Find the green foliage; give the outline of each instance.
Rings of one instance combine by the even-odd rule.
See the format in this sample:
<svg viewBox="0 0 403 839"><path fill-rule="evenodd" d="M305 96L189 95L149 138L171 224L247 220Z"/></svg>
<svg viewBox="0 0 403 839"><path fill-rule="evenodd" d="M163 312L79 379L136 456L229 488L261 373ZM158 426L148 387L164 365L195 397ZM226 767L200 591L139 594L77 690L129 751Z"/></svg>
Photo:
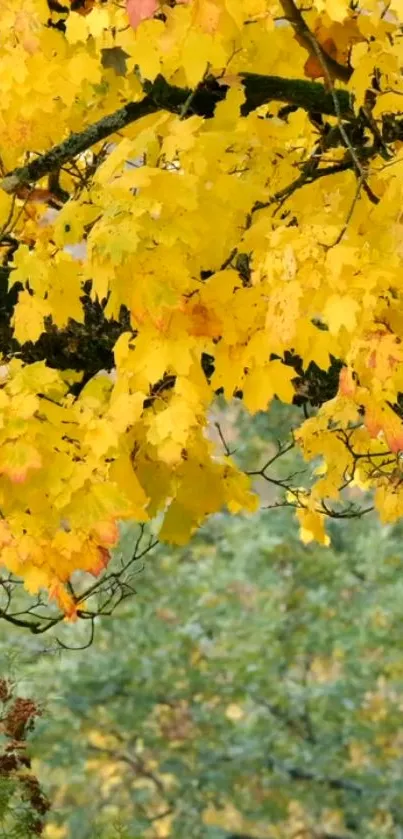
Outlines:
<svg viewBox="0 0 403 839"><path fill-rule="evenodd" d="M111 815L124 812L132 839L150 826L146 812L157 800L174 811L173 836L206 836L202 815L206 808L231 803L249 820L260 825L288 819L290 803L298 801L316 824L323 821L325 808L340 810L344 826L361 838L381 835L374 816L386 809L399 822L403 817L400 801L403 790L399 769L402 755L399 739L402 682L401 649L402 555L379 528L356 523L333 528L338 548L329 550L300 546L288 515L275 520L262 514L259 520L229 522L226 516L217 517L182 554L162 552L139 580L139 596L117 619L101 625L92 653L82 658L75 652L41 668L41 681L57 679L58 691L49 697L48 715L37 735L37 748L54 792L74 767L57 816L70 823L70 837L92 839L95 821L110 831ZM144 756L153 773L174 776L173 788L161 793L153 779L148 787L133 787L133 780L144 772L140 765ZM124 756L115 766L115 785L99 772L103 765L114 767L114 754L139 755L139 769L131 767ZM128 551L132 537L127 530L121 548ZM395 836L393 827L385 836Z"/></svg>

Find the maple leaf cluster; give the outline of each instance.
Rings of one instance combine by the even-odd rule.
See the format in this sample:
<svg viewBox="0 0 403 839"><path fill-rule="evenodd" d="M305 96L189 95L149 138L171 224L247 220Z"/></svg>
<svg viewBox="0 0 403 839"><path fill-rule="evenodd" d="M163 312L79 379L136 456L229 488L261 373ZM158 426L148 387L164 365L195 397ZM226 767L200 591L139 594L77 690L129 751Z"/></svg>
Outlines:
<svg viewBox="0 0 403 839"><path fill-rule="evenodd" d="M297 403L313 369L317 370L315 410L294 434L306 458L322 458L321 473L311 492L293 490L303 539L326 542L323 504L339 501L342 488L373 489L381 519L392 522L403 513L401 470L403 366L402 208L402 4L394 2L315 0L307 10L292 0L127 0L126 6L102 0L74 2L4 0L0 12L1 101L0 112L0 247L6 280L0 324L3 358L0 370L0 543L3 564L33 592L45 587L70 618L78 608L66 585L76 569L98 575L108 562L122 518L144 522L163 512L160 539L183 544L208 515L226 506L230 511L255 510L259 502L248 478L229 456L221 457L207 434L209 410L217 391L229 399L238 393L249 412L265 411L273 398ZM320 389L329 370L342 371L334 386Z"/></svg>

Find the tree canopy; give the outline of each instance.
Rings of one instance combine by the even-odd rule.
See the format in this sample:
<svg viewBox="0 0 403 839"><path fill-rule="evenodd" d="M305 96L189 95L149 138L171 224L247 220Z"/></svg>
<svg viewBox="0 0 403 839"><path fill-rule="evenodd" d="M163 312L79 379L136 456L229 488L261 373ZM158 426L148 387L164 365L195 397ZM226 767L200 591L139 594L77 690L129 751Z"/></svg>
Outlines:
<svg viewBox="0 0 403 839"><path fill-rule="evenodd" d="M207 516L220 510L254 512L260 503L254 479L260 476L283 492L282 503L295 507L303 541L327 544L326 518L364 514L369 491L383 522L394 522L403 511L402 282L402 10L400 0L317 0L300 7L292 0L128 0L120 3L108 0L3 0L0 11L0 216L1 280L0 337L3 360L0 370L0 548L4 567L2 616L39 633L65 616L91 617L88 601L98 581L77 586L71 575L78 571L98 577L107 566L121 520L156 522L159 540L184 545ZM276 453L255 470L236 460L221 432L212 440L211 409L217 394L241 399L250 414L265 410L273 398L299 407L299 419ZM60 611L45 619L39 608L27 622L9 609L10 589L20 577L34 597L45 589ZM293 444L316 466L315 481L276 477L272 470Z"/></svg>

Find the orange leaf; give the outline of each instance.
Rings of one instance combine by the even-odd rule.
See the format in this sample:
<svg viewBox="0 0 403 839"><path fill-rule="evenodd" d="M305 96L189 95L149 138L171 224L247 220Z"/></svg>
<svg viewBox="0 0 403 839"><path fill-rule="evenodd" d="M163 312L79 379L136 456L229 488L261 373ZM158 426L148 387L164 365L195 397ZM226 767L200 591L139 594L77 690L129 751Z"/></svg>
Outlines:
<svg viewBox="0 0 403 839"><path fill-rule="evenodd" d="M109 551L105 548L101 546L97 546L98 559L97 559L96 563L87 571L95 577L98 577L107 566L111 558Z"/></svg>
<svg viewBox="0 0 403 839"><path fill-rule="evenodd" d="M314 79L324 77L325 73L323 66L316 55L312 55L307 60L304 66L305 75L309 78ZM321 45L324 52L331 58L337 58L337 47L332 38L327 38Z"/></svg>
<svg viewBox="0 0 403 839"><path fill-rule="evenodd" d="M196 336L206 336L214 338L219 336L222 329L222 324L214 312L209 310L206 306L200 303L197 303L190 307L190 312L191 322L189 330L189 334Z"/></svg>
<svg viewBox="0 0 403 839"><path fill-rule="evenodd" d="M357 388L356 383L353 377L353 373L351 369L346 367L343 367L340 372L339 381L339 391L341 395L346 396L353 396L355 393Z"/></svg>
<svg viewBox="0 0 403 839"><path fill-rule="evenodd" d="M399 452L403 451L403 424L400 418L390 409L386 413L383 429L387 443L391 451L396 454Z"/></svg>
<svg viewBox="0 0 403 839"><path fill-rule="evenodd" d="M117 542L119 538L119 530L117 524L113 519L109 521L103 521L99 522L94 526L93 530L96 535L97 539L105 546L114 546Z"/></svg>
<svg viewBox="0 0 403 839"><path fill-rule="evenodd" d="M367 407L365 411L364 422L369 434L373 438L377 437L382 428L382 422L380 412L379 410L373 407Z"/></svg>
<svg viewBox="0 0 403 839"><path fill-rule="evenodd" d="M57 601L58 605L62 612L64 612L66 619L74 622L77 618L77 605L74 599L60 582L55 582L49 590L49 597Z"/></svg>

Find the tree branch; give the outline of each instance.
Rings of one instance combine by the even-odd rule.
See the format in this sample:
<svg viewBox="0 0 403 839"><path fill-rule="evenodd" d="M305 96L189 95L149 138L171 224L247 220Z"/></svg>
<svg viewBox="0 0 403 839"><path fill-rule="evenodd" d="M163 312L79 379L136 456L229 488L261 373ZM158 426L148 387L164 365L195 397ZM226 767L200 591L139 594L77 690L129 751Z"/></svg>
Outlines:
<svg viewBox="0 0 403 839"><path fill-rule="evenodd" d="M336 116L334 97L324 84L304 79L287 79L275 76L268 76L250 73L242 73L241 78L246 94L246 101L240 110L243 115L270 101L279 101L291 104L310 112L317 112L327 115ZM338 105L341 115L346 118L353 118L354 114L352 97L347 90L337 90L336 93Z"/></svg>
<svg viewBox="0 0 403 839"><path fill-rule="evenodd" d="M319 833L316 829L314 833L313 831L310 835L312 839L350 839L345 835L337 834L326 831L319 830ZM257 837L246 834L232 834L227 836L223 839L255 839ZM306 835L306 839L308 839L308 835Z"/></svg>
<svg viewBox="0 0 403 839"><path fill-rule="evenodd" d="M0 183L0 188L9 193L15 193L22 186L34 183L58 169L79 154L145 116L161 110L179 113L189 98L191 91L171 85L161 75L152 83L145 83L146 96L139 102L130 102L120 109L89 126L79 133L73 133L63 141L24 166L14 169ZM245 116L258 107L271 101L287 102L307 110L331 115L335 115L335 107L334 98L323 84L306 80L285 79L280 77L245 73L240 76L245 90L246 100L240 112ZM219 85L215 79L210 79L195 92L186 116L195 114L208 118L212 116L217 103L225 99L228 89L227 85ZM353 116L352 101L348 91L337 91L337 97L340 113L347 118Z"/></svg>
<svg viewBox="0 0 403 839"><path fill-rule="evenodd" d="M355 793L356 795L361 796L364 794L365 790L362 786L353 781L337 777L325 776L319 775L312 771L297 767L277 764L273 759L269 758L267 762L267 767L273 770L277 769L286 773L292 779L298 781L311 781L328 787L331 789Z"/></svg>
<svg viewBox="0 0 403 839"><path fill-rule="evenodd" d="M293 0L279 0L286 18L292 25L299 43L306 48L310 55L316 57L316 51L314 47L314 38L300 11L295 4ZM319 45L318 45L321 56L332 77L347 83L352 75L352 70L341 64L333 58Z"/></svg>
<svg viewBox="0 0 403 839"><path fill-rule="evenodd" d="M10 173L0 182L0 186L5 192L10 193L17 191L20 186L35 182L54 171L61 168L64 164L79 154L85 151L98 142L107 138L131 123L145 116L158 110L158 105L147 95L141 102L130 102L122 108L89 126L81 132L72 134L64 141L38 157L23 167L17 168Z"/></svg>

